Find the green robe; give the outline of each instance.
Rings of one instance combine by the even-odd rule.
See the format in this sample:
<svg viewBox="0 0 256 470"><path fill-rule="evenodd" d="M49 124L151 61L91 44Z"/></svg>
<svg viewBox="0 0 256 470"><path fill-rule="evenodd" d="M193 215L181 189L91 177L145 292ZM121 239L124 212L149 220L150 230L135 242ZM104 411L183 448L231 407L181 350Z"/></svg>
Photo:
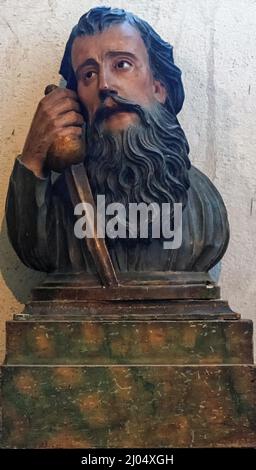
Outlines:
<svg viewBox="0 0 256 470"><path fill-rule="evenodd" d="M75 217L64 174L58 176L53 183L51 175L44 179L38 178L16 158L10 180L6 206L6 214L9 238L17 254L24 264L36 270L48 272L95 272L94 264L84 240L77 239L74 234ZM181 247L175 250L163 250L163 239L153 239L149 242L142 239L121 239L113 241L106 239L107 244L114 267L117 272L152 271L207 271L221 259L226 249L229 238L229 229L226 210L222 198L215 187L206 176L193 166L189 172L191 186L188 192L188 202L183 212L183 223L182 243Z"/></svg>

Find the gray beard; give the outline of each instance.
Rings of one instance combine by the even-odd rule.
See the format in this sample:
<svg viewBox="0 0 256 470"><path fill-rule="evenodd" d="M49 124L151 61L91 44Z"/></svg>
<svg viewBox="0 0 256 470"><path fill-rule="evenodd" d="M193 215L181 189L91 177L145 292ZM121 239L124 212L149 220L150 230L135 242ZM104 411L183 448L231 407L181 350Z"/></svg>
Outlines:
<svg viewBox="0 0 256 470"><path fill-rule="evenodd" d="M140 108L140 124L129 126L126 130L113 134L103 130L102 122L96 123L88 130L87 162L88 174L94 198L98 195L105 195L106 205L114 202L122 203L126 208L129 203L144 203L148 204L155 202L159 204L181 202L184 208L187 202L187 192L189 188L189 180L188 171L190 167L190 162L188 157L189 149L185 135L175 115L171 114L163 105L157 104L150 109Z"/></svg>

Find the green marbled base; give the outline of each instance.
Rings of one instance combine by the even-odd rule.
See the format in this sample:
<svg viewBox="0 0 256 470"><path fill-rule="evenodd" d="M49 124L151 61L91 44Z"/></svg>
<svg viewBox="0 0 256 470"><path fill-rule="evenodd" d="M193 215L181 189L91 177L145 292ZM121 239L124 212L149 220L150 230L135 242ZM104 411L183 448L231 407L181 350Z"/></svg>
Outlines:
<svg viewBox="0 0 256 470"><path fill-rule="evenodd" d="M4 445L8 447L43 448L62 447L66 448L119 447L249 447L256 445L256 412L255 391L256 369L252 366L71 366L4 366L3 371L3 400Z"/></svg>
<svg viewBox="0 0 256 470"><path fill-rule="evenodd" d="M7 322L7 350L5 364L2 368L3 441L4 447L33 448L62 447L66 448L115 447L250 447L256 445L256 369L253 365L252 350L252 322L245 320L224 320L144 321L32 320Z"/></svg>
<svg viewBox="0 0 256 470"><path fill-rule="evenodd" d="M92 321L80 320L74 321L61 320L11 321L6 324L6 364L60 364L64 365L85 364L210 364L253 364L252 345L252 339L253 329L251 320L229 321L212 320L200 321L191 320L181 321Z"/></svg>

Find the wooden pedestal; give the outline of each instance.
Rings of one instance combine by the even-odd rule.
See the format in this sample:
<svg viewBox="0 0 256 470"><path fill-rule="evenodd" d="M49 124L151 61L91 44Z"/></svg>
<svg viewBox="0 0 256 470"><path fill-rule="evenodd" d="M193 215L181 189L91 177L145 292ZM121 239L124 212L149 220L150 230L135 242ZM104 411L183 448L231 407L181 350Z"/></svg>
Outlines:
<svg viewBox="0 0 256 470"><path fill-rule="evenodd" d="M90 318L86 319L76 316L63 319L29 315L18 316L16 320L7 323L7 351L5 364L2 369L3 435L5 447L31 448L156 447L251 447L256 445L256 373L252 355L252 322L238 319L237 314L228 320L219 312L215 319L162 319L157 319L157 310L151 319L132 319Z"/></svg>

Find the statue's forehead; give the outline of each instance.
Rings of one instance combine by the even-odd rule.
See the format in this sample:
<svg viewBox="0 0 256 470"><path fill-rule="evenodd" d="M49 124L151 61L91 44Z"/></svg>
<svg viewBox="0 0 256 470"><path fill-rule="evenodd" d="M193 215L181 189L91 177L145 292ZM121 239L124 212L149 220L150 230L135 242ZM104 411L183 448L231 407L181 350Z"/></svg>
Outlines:
<svg viewBox="0 0 256 470"><path fill-rule="evenodd" d="M142 38L138 30L127 22L111 26L102 32L87 36L80 36L75 39L72 48L72 60L73 68L76 70L79 65L85 60L91 58L97 60L101 60L104 55L108 52L115 51L129 52L133 54L141 60L148 62L148 56L146 48Z"/></svg>

